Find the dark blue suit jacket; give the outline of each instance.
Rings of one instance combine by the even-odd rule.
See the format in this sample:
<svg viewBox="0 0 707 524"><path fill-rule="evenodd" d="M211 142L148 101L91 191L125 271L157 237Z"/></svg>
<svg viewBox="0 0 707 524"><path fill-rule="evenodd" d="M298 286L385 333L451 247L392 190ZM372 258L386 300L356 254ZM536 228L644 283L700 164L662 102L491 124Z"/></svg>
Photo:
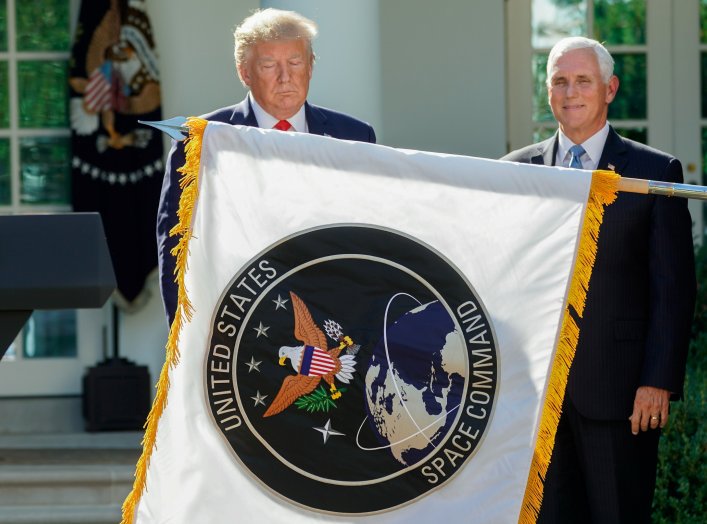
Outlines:
<svg viewBox="0 0 707 524"><path fill-rule="evenodd" d="M599 237L598 252L591 280L583 319L579 319L580 337L575 358L571 368L566 393L583 416L598 420L627 420L632 412L636 389L644 385L666 389L679 395L682 390L696 288L691 222L685 199L624 193L619 193L617 201L606 208ZM599 164L599 169L612 169L622 176L679 183L683 181L681 164L677 159L639 143L623 138L611 128ZM547 140L508 154L502 159L527 163L554 165L557 148L557 135Z"/></svg>
<svg viewBox="0 0 707 524"><path fill-rule="evenodd" d="M177 242L176 237L169 237L169 232L177 222L177 212L180 194L179 181L181 174L176 170L185 164L184 143L173 141L167 160L158 210L157 223L158 260L162 298L170 326L175 316L177 297L177 286L174 280L175 259L170 252ZM375 143L376 139L375 132L370 125L345 114L313 105L305 102L305 114L309 133L341 139ZM220 109L202 116L205 120L257 127L258 124L247 97L242 103Z"/></svg>

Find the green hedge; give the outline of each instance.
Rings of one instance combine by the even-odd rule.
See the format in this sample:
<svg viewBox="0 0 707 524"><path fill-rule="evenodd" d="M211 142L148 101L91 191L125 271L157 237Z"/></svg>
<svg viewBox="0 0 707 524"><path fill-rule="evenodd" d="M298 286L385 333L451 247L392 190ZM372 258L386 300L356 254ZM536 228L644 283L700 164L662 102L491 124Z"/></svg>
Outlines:
<svg viewBox="0 0 707 524"><path fill-rule="evenodd" d="M695 320L693 324L693 335L689 351L683 402L672 403L670 421L661 438L659 455L657 481L653 507L653 521L657 524L701 524L707 522L707 246L703 246L696 254L696 265L698 288Z"/></svg>

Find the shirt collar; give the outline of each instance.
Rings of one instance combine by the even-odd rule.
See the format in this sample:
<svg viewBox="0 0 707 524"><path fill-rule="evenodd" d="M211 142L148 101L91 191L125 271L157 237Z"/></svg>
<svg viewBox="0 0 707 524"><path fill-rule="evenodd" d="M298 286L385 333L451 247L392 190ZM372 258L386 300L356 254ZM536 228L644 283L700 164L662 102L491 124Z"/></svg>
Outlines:
<svg viewBox="0 0 707 524"><path fill-rule="evenodd" d="M585 151L581 158L582 164L584 169L593 170L597 169L605 143L609 133L609 123L607 121L602 129L581 144ZM559 132L556 165L561 166L568 166L570 156L569 149L575 144L560 130Z"/></svg>
<svg viewBox="0 0 707 524"><path fill-rule="evenodd" d="M271 129L279 120L275 118L265 111L256 101L250 92L248 94L249 100L259 127L265 129ZM292 126L293 131L308 133L308 128L305 113L304 104L295 115L287 119Z"/></svg>

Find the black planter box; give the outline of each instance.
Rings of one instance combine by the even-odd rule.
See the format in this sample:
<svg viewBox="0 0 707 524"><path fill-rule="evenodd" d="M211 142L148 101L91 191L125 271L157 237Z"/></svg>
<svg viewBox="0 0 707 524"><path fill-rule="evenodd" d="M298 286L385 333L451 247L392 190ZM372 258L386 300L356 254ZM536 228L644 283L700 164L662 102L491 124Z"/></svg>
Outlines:
<svg viewBox="0 0 707 524"><path fill-rule="evenodd" d="M142 430L150 408L150 381L147 366L138 366L123 358L112 358L88 369L83 378L83 411L87 431L134 430Z"/></svg>

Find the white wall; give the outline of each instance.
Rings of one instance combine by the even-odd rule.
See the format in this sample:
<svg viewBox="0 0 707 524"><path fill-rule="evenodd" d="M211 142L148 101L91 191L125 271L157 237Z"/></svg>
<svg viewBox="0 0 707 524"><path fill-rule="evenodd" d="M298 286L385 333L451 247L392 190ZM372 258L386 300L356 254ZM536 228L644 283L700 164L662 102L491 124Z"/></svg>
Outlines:
<svg viewBox="0 0 707 524"><path fill-rule="evenodd" d="M129 360L136 364L148 367L151 384L156 384L165 360L165 348L168 332L168 327L159 290L158 280L155 273L148 280L145 291L147 298L146 304L134 313L121 312L119 316L119 336L120 356ZM154 397L155 392L154 387L150 393Z"/></svg>
<svg viewBox="0 0 707 524"><path fill-rule="evenodd" d="M381 0L381 46L383 89L383 118L386 144L398 147L498 158L506 153L504 2L481 0Z"/></svg>
<svg viewBox="0 0 707 524"><path fill-rule="evenodd" d="M163 101L162 108L165 118L179 115L194 116L241 101L246 92L237 77L233 53L233 33L235 26L253 10L259 7L258 0L207 0L200 2L189 0L146 0L159 55Z"/></svg>

